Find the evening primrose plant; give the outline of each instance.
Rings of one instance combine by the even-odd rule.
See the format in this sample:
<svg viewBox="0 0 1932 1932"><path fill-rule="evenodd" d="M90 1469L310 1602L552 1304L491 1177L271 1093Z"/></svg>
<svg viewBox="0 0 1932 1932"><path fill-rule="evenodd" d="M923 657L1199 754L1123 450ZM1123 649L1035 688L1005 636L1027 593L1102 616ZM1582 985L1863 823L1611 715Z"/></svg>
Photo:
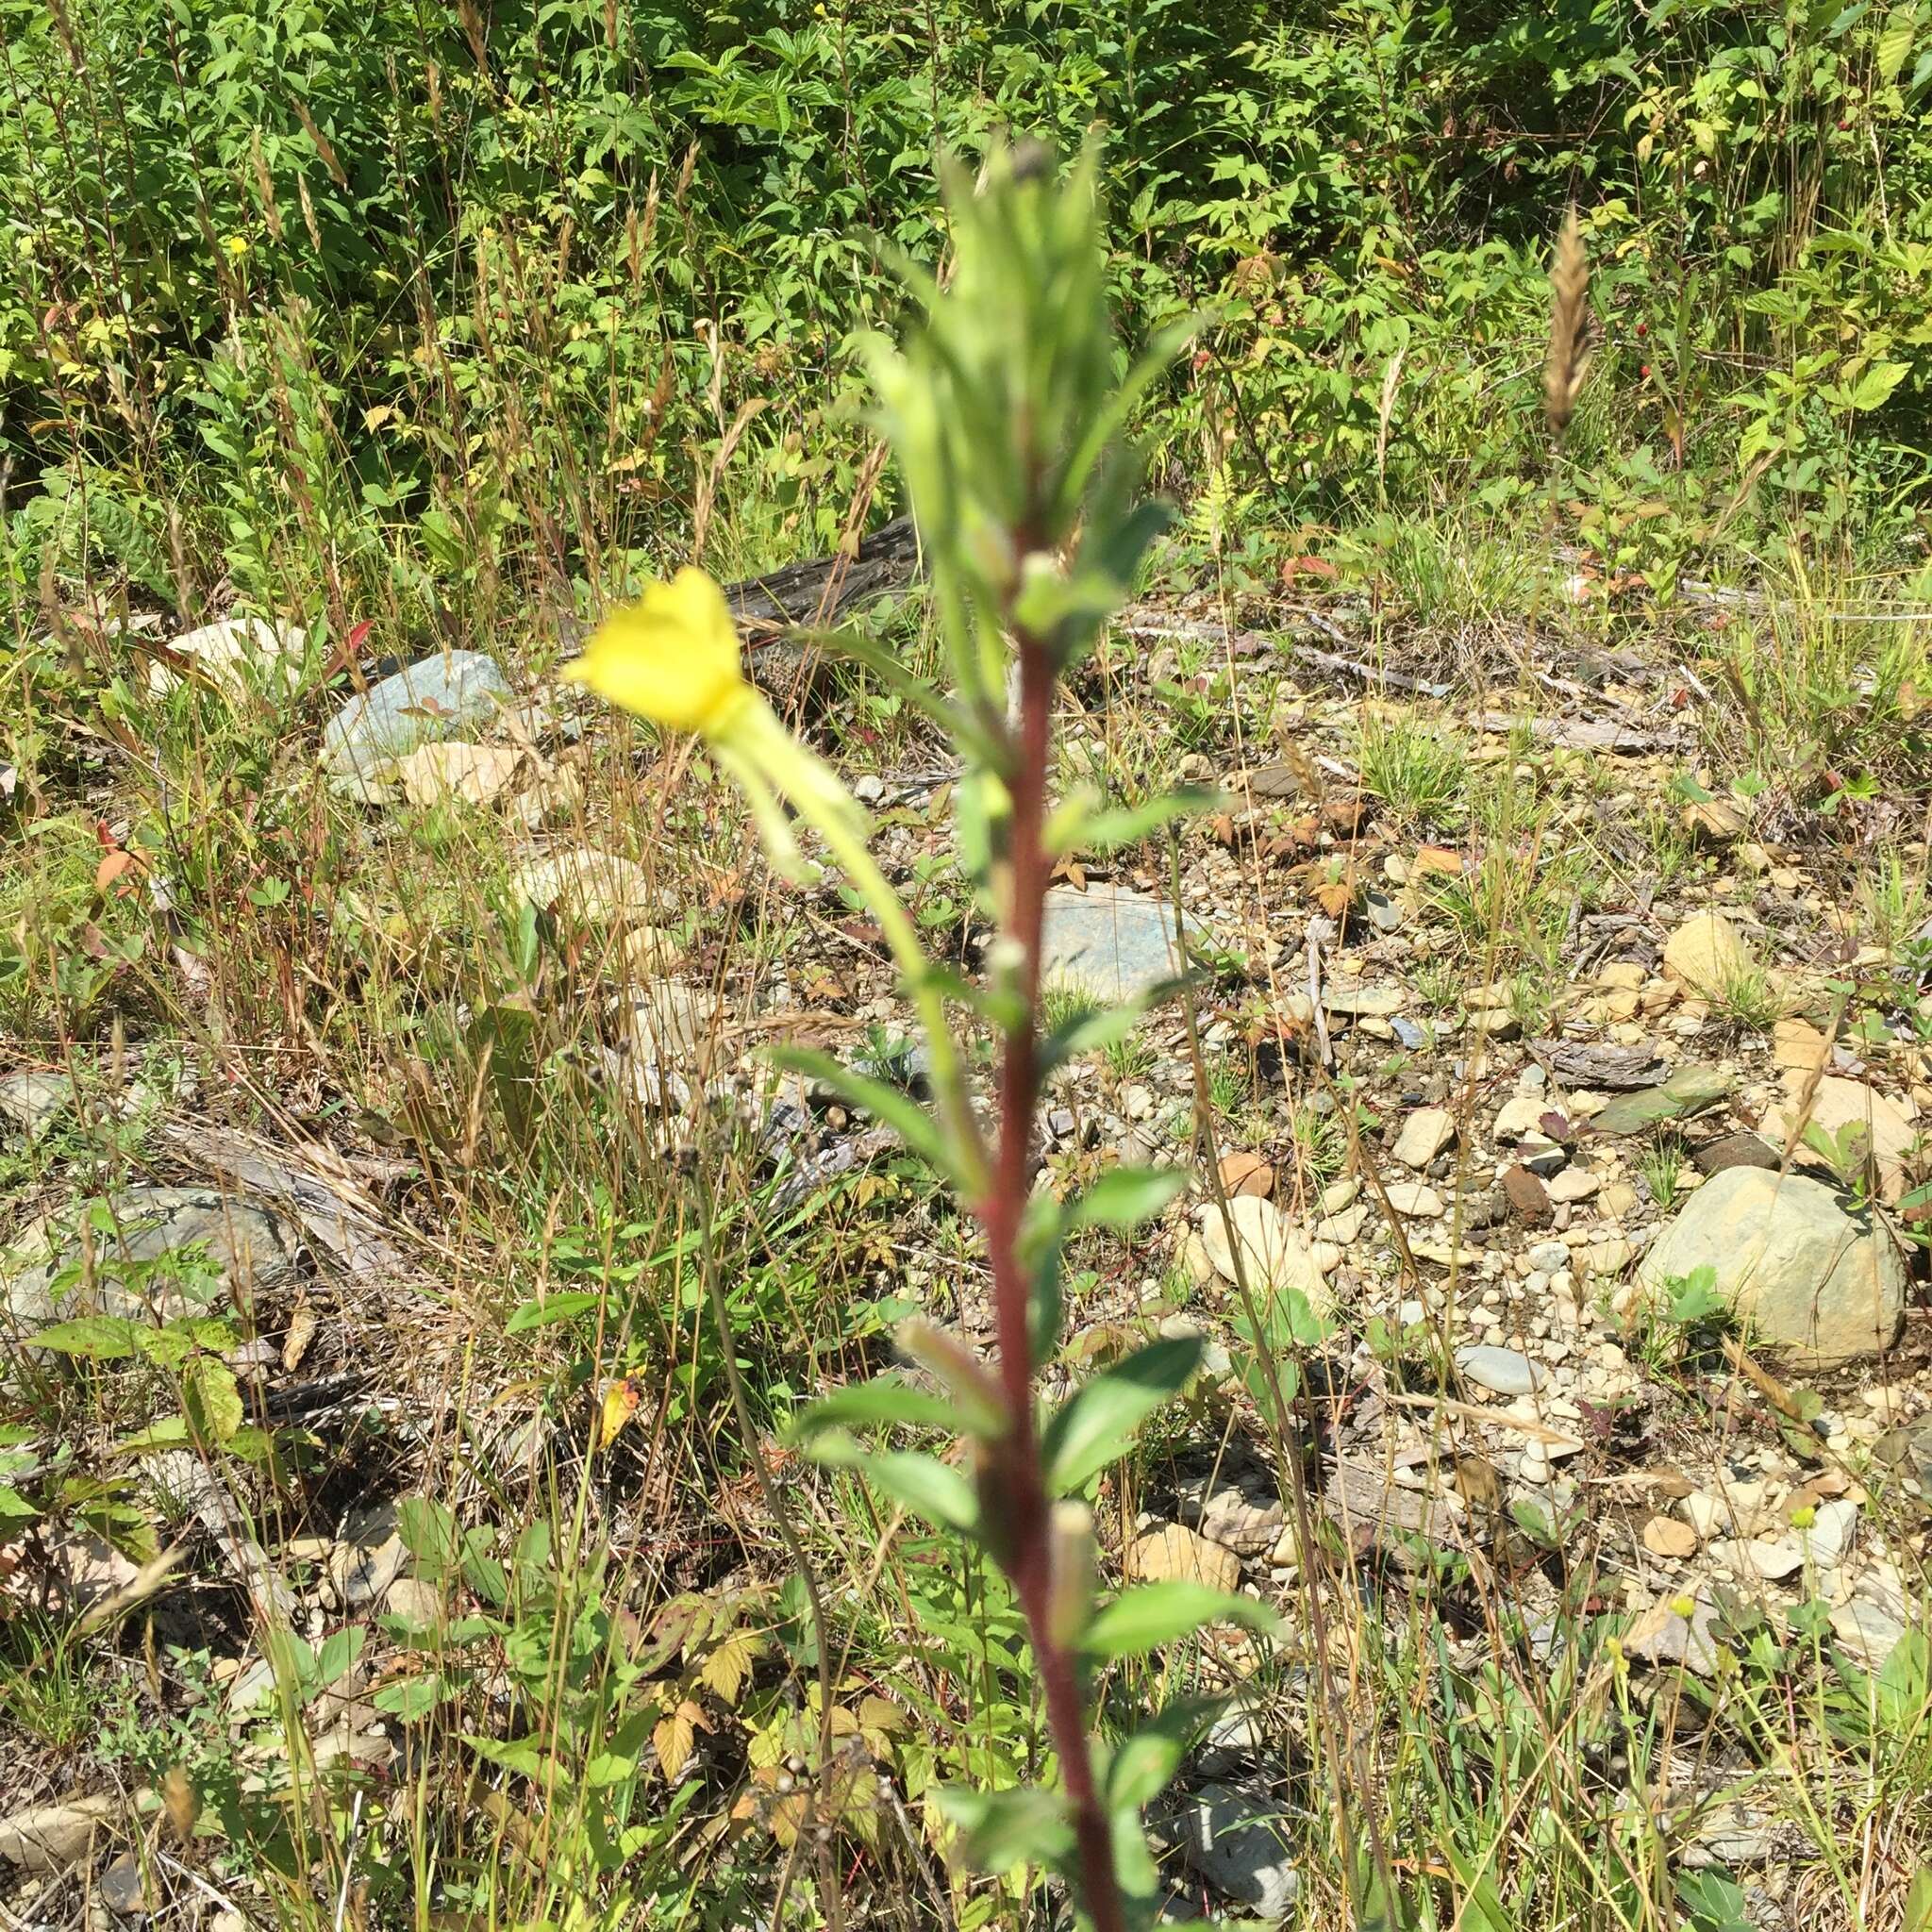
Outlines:
<svg viewBox="0 0 1932 1932"><path fill-rule="evenodd" d="M1045 893L1058 860L1141 838L1196 801L1176 795L1123 812L1049 791L1057 691L1125 599L1161 514L1138 495L1140 464L1123 431L1130 408L1175 346L1161 343L1121 376L1108 304L1090 158L1062 184L1043 153L996 153L975 192L950 178L956 259L949 285L905 265L918 318L902 344L866 344L878 414L912 498L950 664L952 691L937 691L861 639L833 639L944 726L961 756L957 830L961 868L996 935L975 981L925 958L915 923L870 855L867 817L823 761L793 738L745 677L724 597L702 573L688 569L608 620L568 673L624 708L704 740L720 766L744 791L773 862L796 870L802 854L784 808L811 829L881 924L931 1046L934 1109L822 1056L783 1056L891 1124L951 1186L979 1225L993 1286L996 1353L987 1360L962 1336L920 1321L900 1330L900 1351L923 1375L888 1374L819 1401L797 1424L797 1436L823 1463L848 1468L919 1515L982 1546L1008 1575L1022 1607L1051 1743L1043 1790L953 1790L943 1800L965 1857L986 1870L1048 1869L1068 1883L1084 1924L1108 1932L1155 1922L1158 1878L1141 1822L1210 1712L1193 1704L1165 1709L1110 1744L1093 1734L1091 1684L1108 1664L1181 1640L1216 1617L1272 1624L1262 1606L1184 1580L1148 1584L1098 1604L1091 1498L1099 1476L1198 1366L1198 1339L1163 1339L1139 1349L1049 1407L1039 1384L1062 1345L1061 1245L1082 1228L1131 1229L1158 1212L1185 1184L1178 1171L1115 1169L1066 1201L1035 1188L1035 1117L1043 1082L1069 1057L1126 1038L1149 1002L1046 1019L1040 966ZM976 1106L960 1037L991 1041L991 1106ZM964 1453L946 1457L886 1444L893 1434L936 1429L964 1439Z"/></svg>

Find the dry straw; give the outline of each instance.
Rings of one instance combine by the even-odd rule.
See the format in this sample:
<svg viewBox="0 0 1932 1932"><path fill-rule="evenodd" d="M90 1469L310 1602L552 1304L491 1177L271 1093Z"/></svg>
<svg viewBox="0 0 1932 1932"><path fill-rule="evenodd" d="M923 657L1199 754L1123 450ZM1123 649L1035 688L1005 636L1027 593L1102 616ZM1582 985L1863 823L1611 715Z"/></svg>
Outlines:
<svg viewBox="0 0 1932 1932"><path fill-rule="evenodd" d="M1588 264L1575 208L1573 203L1558 237L1551 275L1552 306L1549 343L1545 371L1545 408L1552 431L1560 437L1571 420L1587 374L1590 358L1586 341L1588 320Z"/></svg>

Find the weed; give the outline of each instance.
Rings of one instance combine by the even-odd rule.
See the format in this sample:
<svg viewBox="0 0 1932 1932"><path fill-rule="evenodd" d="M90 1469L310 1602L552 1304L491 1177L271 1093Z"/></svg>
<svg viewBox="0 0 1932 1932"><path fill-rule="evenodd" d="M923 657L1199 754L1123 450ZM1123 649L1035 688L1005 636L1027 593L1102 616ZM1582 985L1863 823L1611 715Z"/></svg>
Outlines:
<svg viewBox="0 0 1932 1932"><path fill-rule="evenodd" d="M1787 1008L1784 991L1771 973L1756 964L1739 964L1726 974L1711 1003L1715 1011L1732 1024L1747 1031L1768 1032Z"/></svg>
<svg viewBox="0 0 1932 1932"><path fill-rule="evenodd" d="M1357 754L1364 787L1400 815L1426 824L1451 826L1462 817L1469 772L1465 751L1440 724L1427 724L1410 712L1365 711L1357 729Z"/></svg>
<svg viewBox="0 0 1932 1932"><path fill-rule="evenodd" d="M1640 1158L1640 1173L1651 1198L1660 1210L1667 1212L1676 1204L1688 1156L1679 1136L1661 1134L1645 1148Z"/></svg>

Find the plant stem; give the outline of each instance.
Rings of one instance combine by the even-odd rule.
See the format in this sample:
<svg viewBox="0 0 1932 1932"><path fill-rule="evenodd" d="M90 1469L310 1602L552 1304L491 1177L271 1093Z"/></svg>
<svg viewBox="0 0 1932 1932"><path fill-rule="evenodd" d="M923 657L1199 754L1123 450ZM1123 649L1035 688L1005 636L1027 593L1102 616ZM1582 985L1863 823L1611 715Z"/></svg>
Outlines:
<svg viewBox="0 0 1932 1932"><path fill-rule="evenodd" d="M991 1187L979 1205L993 1278L999 1364L1010 1426L997 1452L997 1493L1008 1509L1010 1533L1008 1566L1028 1626L1052 1737L1073 1815L1085 1909L1096 1932L1124 1932L1124 1920L1108 1822L1097 1792L1074 1654L1053 1629L1049 1507L1034 1420L1030 1281L1020 1252L1020 1228L1029 1187L1039 1074L1037 1042L1041 945L1049 864L1043 842L1055 672L1044 646L1022 633L1016 637L1020 672L1020 698L1010 776L1011 813L1008 849L1008 896L1002 934L1013 950L1020 1011L1007 1031L999 1085L999 1139Z"/></svg>

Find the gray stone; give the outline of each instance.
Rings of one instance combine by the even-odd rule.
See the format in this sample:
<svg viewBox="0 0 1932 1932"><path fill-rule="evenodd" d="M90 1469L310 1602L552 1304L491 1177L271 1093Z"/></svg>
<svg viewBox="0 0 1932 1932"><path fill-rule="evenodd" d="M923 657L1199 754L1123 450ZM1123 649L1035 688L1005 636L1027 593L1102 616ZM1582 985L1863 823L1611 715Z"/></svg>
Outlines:
<svg viewBox="0 0 1932 1932"><path fill-rule="evenodd" d="M82 1244L73 1240L51 1251L43 1240L40 1257L0 1281L8 1315L24 1328L90 1311L126 1316L149 1310L166 1320L208 1307L225 1306L292 1285L300 1272L297 1231L278 1213L209 1189L135 1186L105 1198L108 1226L92 1230L91 1278L77 1281L56 1300L53 1283L82 1258ZM149 1266L200 1243L212 1277L199 1276L191 1294L164 1276L142 1283L142 1292L131 1292L123 1278L132 1267Z"/></svg>
<svg viewBox="0 0 1932 1932"><path fill-rule="evenodd" d="M1542 1369L1519 1351L1495 1345L1482 1344L1461 1347L1455 1352L1456 1366L1469 1380L1492 1392L1507 1396L1528 1394L1541 1388L1546 1376Z"/></svg>
<svg viewBox="0 0 1932 1932"><path fill-rule="evenodd" d="M1257 1474L1211 1487L1209 1476L1188 1479L1178 1486L1176 1513L1181 1521L1211 1541L1244 1557L1258 1557L1273 1549L1287 1518L1274 1486Z"/></svg>
<svg viewBox="0 0 1932 1932"><path fill-rule="evenodd" d="M1286 1918L1299 1894L1300 1880L1290 1852L1286 1821L1273 1803L1230 1785L1209 1784L1183 1799L1178 1821L1181 1852L1189 1864L1219 1890L1248 1907L1263 1922L1277 1923Z"/></svg>
<svg viewBox="0 0 1932 1932"><path fill-rule="evenodd" d="M1832 1190L1808 1178L1740 1166L1718 1174L1699 1189L1644 1256L1637 1284L1645 1295L1660 1295L1666 1283L1707 1264L1715 1271L1717 1293L1752 1324L1759 1340L1792 1350L1813 1364L1835 1363L1889 1348L1900 1325L1907 1282L1906 1264L1895 1239L1874 1213L1848 1214Z"/></svg>
<svg viewBox="0 0 1932 1932"><path fill-rule="evenodd" d="M120 1855L106 1867L96 1882L96 1894L116 1917L131 1917L150 1911L156 1902L155 1894L146 1881L139 1856L130 1850Z"/></svg>
<svg viewBox="0 0 1932 1932"><path fill-rule="evenodd" d="M1047 893L1041 939L1041 979L1045 986L1069 987L1109 1004L1144 995L1184 971L1173 909L1162 901L1112 885L1095 885L1083 891L1058 887ZM1184 932L1191 941L1201 936L1200 924L1190 916L1184 920Z"/></svg>
<svg viewBox="0 0 1932 1932"><path fill-rule="evenodd" d="M1693 1149L1692 1159L1699 1172L1708 1176L1738 1167L1749 1167L1776 1171L1781 1164L1779 1154L1758 1136L1746 1130L1723 1136Z"/></svg>
<svg viewBox="0 0 1932 1932"><path fill-rule="evenodd" d="M1832 1610L1829 1622L1835 1637L1854 1661L1868 1670L1880 1669L1906 1634L1906 1625L1885 1607L1858 1597Z"/></svg>
<svg viewBox="0 0 1932 1932"><path fill-rule="evenodd" d="M0 1077L0 1116L21 1129L28 1140L38 1139L74 1101L73 1080L64 1073L25 1070Z"/></svg>
<svg viewBox="0 0 1932 1932"><path fill-rule="evenodd" d="M382 1598L402 1574L408 1554L398 1533L396 1507L390 1501L378 1501L351 1510L328 1559L327 1574L341 1607L357 1608Z"/></svg>
<svg viewBox="0 0 1932 1932"><path fill-rule="evenodd" d="M419 747L491 723L511 693L507 679L492 658L476 651L450 651L419 661L351 699L323 730L323 769L333 786L364 802L383 802L392 795L391 781L394 762Z"/></svg>

